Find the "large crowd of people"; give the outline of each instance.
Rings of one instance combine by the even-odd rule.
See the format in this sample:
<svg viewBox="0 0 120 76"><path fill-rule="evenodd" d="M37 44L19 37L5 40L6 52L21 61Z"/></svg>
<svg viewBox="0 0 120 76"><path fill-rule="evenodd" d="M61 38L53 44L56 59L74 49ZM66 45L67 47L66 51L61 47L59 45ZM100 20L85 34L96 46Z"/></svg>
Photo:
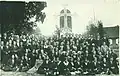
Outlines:
<svg viewBox="0 0 120 76"><path fill-rule="evenodd" d="M72 34L64 36L59 37L57 36L40 39L37 37L33 35L25 34L17 35L11 34L9 35L5 33L4 34L1 38L0 51L1 49L1 69L3 69L5 71L16 71L25 72L35 66L36 60L42 60L42 63L40 67L38 68L37 73L42 73L48 75L69 75L73 73L78 74L86 74L90 75L97 74L119 74L119 69L118 67L119 63L116 58L118 57L114 52L114 50L110 49L109 46L109 40L105 37L104 36L101 40L99 37L97 38L96 39L91 36L87 37L83 37L80 35L74 35Z"/></svg>

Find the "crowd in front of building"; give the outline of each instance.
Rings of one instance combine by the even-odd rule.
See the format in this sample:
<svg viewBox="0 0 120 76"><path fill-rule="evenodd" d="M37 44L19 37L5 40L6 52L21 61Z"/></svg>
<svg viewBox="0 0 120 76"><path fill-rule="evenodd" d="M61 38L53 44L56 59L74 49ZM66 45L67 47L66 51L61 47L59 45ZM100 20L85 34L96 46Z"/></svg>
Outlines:
<svg viewBox="0 0 120 76"><path fill-rule="evenodd" d="M24 34L18 35L11 34L9 35L5 33L4 34L1 38L0 51L1 49L1 65L2 63L1 69L3 69L5 71L16 71L25 72L35 66L36 60L42 60L42 63L40 67L38 68L37 73L40 73L48 75L70 75L71 73L80 74L85 74L89 75L98 74L119 74L119 66L118 68L119 63L117 60L117 56L112 49L109 48L109 40L105 37L104 36L101 40L99 37L96 39L91 36L87 37L77 36L70 34L72 35L68 35L59 37L58 36L41 39L40 39L33 35Z"/></svg>

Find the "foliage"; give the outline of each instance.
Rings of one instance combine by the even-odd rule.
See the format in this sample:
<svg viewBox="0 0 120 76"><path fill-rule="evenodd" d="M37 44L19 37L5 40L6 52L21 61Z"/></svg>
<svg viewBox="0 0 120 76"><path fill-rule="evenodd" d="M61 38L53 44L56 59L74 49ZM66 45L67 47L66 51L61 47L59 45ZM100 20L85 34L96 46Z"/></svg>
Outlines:
<svg viewBox="0 0 120 76"><path fill-rule="evenodd" d="M101 40L103 38L105 31L104 33L103 27L103 23L100 21L98 21L98 32Z"/></svg>
<svg viewBox="0 0 120 76"><path fill-rule="evenodd" d="M97 26L94 26L96 25L92 23L88 25L87 28L87 35L93 35L95 38L97 35Z"/></svg>
<svg viewBox="0 0 120 76"><path fill-rule="evenodd" d="M92 36L97 37L99 33L100 38L102 39L104 35L103 24L101 21L97 21L97 25L93 24L95 23L90 23L87 27L87 35L86 33L87 37L89 35L94 35Z"/></svg>
<svg viewBox="0 0 120 76"><path fill-rule="evenodd" d="M0 5L0 24L2 25L1 28L2 28L1 31L4 32L10 32L10 30L15 32L17 33L21 33L23 31L27 31L25 32L30 31L32 31L34 26L38 26L36 24L36 22L41 21L42 23L44 22L44 18L46 17L45 13L41 11L46 7L46 2L28 2L30 3L22 2L17 2L13 1L9 2L9 1L7 2L1 2ZM35 18L35 21L29 21L33 18Z"/></svg>
<svg viewBox="0 0 120 76"><path fill-rule="evenodd" d="M57 24L56 27L55 34L59 35L57 36L60 37L61 29L57 27Z"/></svg>

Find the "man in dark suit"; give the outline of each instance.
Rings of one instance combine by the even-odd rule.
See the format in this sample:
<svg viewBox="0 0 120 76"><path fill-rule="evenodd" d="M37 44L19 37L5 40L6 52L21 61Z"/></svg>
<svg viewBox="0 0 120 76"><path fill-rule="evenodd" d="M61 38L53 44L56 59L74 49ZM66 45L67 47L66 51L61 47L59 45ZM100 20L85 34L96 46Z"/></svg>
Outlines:
<svg viewBox="0 0 120 76"><path fill-rule="evenodd" d="M105 57L104 56L103 61L101 64L102 64L102 71L103 69L102 73L105 74L107 73L107 69L109 68L109 63Z"/></svg>
<svg viewBox="0 0 120 76"><path fill-rule="evenodd" d="M109 65L110 71L114 74L119 74L118 61L117 60L113 60L113 56L111 59L110 57L110 61Z"/></svg>
<svg viewBox="0 0 120 76"><path fill-rule="evenodd" d="M64 75L65 73L64 68L65 70L65 66L63 62L64 61L61 61L58 68L59 68L59 71L61 75Z"/></svg>
<svg viewBox="0 0 120 76"><path fill-rule="evenodd" d="M93 61L91 61L89 65L89 69L91 69L90 72L90 74L98 74L99 62L98 64L97 57L95 57Z"/></svg>
<svg viewBox="0 0 120 76"><path fill-rule="evenodd" d="M38 68L37 73L48 75L49 75L50 67L50 63L49 59L45 59L40 67Z"/></svg>
<svg viewBox="0 0 120 76"><path fill-rule="evenodd" d="M64 50L60 56L60 61L65 61L66 57L66 52Z"/></svg>
<svg viewBox="0 0 120 76"><path fill-rule="evenodd" d="M89 62L86 57L85 59L82 65L83 65L83 68L84 74L88 74L89 70L88 66L89 68Z"/></svg>
<svg viewBox="0 0 120 76"><path fill-rule="evenodd" d="M54 58L51 68L52 72L53 70L53 75L58 76L59 74L59 62L60 64L59 58Z"/></svg>
<svg viewBox="0 0 120 76"><path fill-rule="evenodd" d="M7 45L5 46L1 45L1 50L0 48L1 52L1 58L2 62L1 60L2 64L6 65L9 59L10 59L10 54L9 56L10 51L9 50L9 46Z"/></svg>

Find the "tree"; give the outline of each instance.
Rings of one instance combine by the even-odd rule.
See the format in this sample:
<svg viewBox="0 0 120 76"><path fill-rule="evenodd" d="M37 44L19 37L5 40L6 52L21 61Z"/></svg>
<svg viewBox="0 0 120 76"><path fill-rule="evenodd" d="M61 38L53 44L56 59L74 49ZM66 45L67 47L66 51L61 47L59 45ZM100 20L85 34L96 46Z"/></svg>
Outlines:
<svg viewBox="0 0 120 76"><path fill-rule="evenodd" d="M99 34L101 40L104 36L104 32L105 33L103 28L103 24L102 21L97 21L97 27L94 23L90 23L87 27L87 33L84 33L88 36L89 35L94 35L92 36L97 37Z"/></svg>
<svg viewBox="0 0 120 76"><path fill-rule="evenodd" d="M104 36L103 23L100 21L98 21L98 32L101 40L103 38Z"/></svg>
<svg viewBox="0 0 120 76"><path fill-rule="evenodd" d="M87 35L86 33L87 36L92 35L95 37L97 36L97 26L94 25L96 24L90 23L87 27Z"/></svg>
<svg viewBox="0 0 120 76"><path fill-rule="evenodd" d="M55 34L59 35L57 36L60 37L61 31L61 29L57 27L57 24L56 27Z"/></svg>
<svg viewBox="0 0 120 76"><path fill-rule="evenodd" d="M10 1L6 2L0 2L0 19L1 29L2 27L1 32L5 33L3 32L11 32L15 31L14 32L19 34L23 31L29 32L33 30L33 27L37 26L36 23L36 22L41 21L42 23L44 22L44 18L46 17L45 13L41 11L46 7L46 2L28 2L30 3L22 2L17 2L13 1L9 2ZM29 21L33 18L35 18L35 21Z"/></svg>

